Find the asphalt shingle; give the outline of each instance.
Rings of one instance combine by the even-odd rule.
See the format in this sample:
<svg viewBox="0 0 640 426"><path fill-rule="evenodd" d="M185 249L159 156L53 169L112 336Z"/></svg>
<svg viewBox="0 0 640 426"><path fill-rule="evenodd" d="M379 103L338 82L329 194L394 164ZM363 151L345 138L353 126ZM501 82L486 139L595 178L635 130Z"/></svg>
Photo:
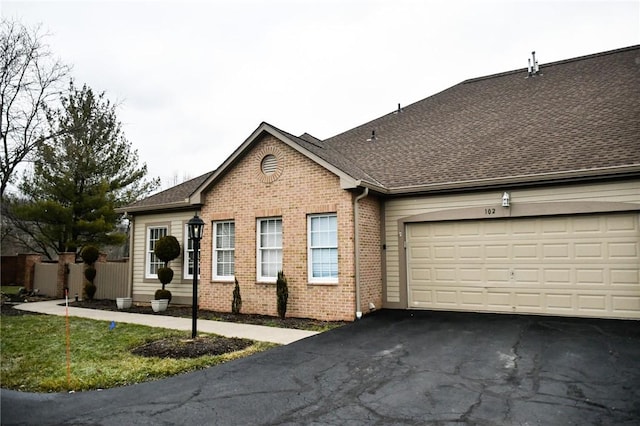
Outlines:
<svg viewBox="0 0 640 426"><path fill-rule="evenodd" d="M388 189L425 185L597 169L640 164L640 45L629 48L543 65L539 76L528 77L525 69L465 81L442 92L324 141L328 145ZM373 129L377 137L369 141Z"/></svg>

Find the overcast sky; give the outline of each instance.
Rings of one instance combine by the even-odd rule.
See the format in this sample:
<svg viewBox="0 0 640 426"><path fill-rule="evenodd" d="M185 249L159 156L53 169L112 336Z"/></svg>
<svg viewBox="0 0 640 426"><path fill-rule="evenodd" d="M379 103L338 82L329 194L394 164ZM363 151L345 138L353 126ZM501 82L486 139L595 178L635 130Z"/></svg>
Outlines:
<svg viewBox="0 0 640 426"><path fill-rule="evenodd" d="M46 39L52 51L73 68L72 75L79 87L85 83L119 104L118 115L128 140L148 167L150 176L162 177L163 188L215 169L264 121L298 136L306 131L322 140L395 110L398 104L407 105L439 92L464 80L525 67L533 49L542 67L549 62L640 44L640 1L531 1L307 0L134 1L0 1L2 17L16 19L29 26L40 23L50 36Z"/></svg>

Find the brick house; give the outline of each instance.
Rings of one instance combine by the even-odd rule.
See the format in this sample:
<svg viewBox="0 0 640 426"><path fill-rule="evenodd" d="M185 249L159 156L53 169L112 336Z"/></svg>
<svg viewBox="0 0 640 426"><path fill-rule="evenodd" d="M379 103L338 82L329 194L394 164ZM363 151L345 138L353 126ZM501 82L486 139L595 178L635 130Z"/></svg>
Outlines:
<svg viewBox="0 0 640 426"><path fill-rule="evenodd" d="M640 317L640 45L470 80L323 141L306 134L297 137L263 122L217 170L123 208L132 216L132 268L133 298L147 301L160 285L154 275L153 241L169 233L184 242L184 256L171 264L177 275L170 287L177 303L190 303L193 267L185 223L197 212L207 224L201 246L199 303L202 308L229 311L235 277L240 283L244 311L276 315L275 274L282 268L289 280L289 316L350 320L372 308L424 309L626 318Z"/></svg>

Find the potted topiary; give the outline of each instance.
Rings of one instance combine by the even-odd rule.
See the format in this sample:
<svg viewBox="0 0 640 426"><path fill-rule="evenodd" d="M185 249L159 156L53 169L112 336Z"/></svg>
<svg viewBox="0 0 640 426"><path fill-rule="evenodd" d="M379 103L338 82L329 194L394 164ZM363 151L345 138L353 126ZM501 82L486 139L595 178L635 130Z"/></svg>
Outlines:
<svg viewBox="0 0 640 426"><path fill-rule="evenodd" d="M164 263L164 266L159 268L157 272L158 278L162 284L162 288L156 291L152 303L152 307L156 313L160 310L165 310L172 297L171 291L165 289L165 286L171 282L174 275L173 270L168 266L169 262L175 259L180 255L181 251L180 245L177 239L174 236L168 235L163 237L162 237L156 242L154 250L155 255ZM165 302L155 302L163 299Z"/></svg>
<svg viewBox="0 0 640 426"><path fill-rule="evenodd" d="M99 257L99 250L96 246L87 245L81 250L80 254L86 266L84 271L84 275L87 281L83 287L84 293L88 300L93 300L95 294L97 289L94 283L97 271L94 265Z"/></svg>

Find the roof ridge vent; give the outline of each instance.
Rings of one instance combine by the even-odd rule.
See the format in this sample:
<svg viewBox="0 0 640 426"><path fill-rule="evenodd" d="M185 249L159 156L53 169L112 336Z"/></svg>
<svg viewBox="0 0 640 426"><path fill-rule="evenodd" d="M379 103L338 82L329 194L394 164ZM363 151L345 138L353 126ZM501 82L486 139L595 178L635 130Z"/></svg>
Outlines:
<svg viewBox="0 0 640 426"><path fill-rule="evenodd" d="M532 51L532 58L528 60L528 77L531 77L540 75L539 66L538 62L535 57L535 51Z"/></svg>

